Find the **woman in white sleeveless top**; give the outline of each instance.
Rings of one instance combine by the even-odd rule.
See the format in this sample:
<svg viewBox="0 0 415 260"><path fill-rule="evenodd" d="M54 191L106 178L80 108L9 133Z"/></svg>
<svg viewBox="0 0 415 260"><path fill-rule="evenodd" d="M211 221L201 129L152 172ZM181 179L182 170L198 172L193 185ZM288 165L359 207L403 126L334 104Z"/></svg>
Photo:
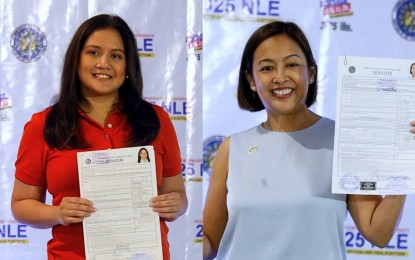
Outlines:
<svg viewBox="0 0 415 260"><path fill-rule="evenodd" d="M334 122L312 112L309 108L316 100L317 90L317 66L307 39L301 29L294 23L278 21L263 25L251 36L246 45L242 57L239 76L238 93L238 103L241 108L253 112L265 109L267 113L267 120L258 126L227 138L220 147L215 158L204 210L204 259L257 260L346 260L344 240L344 221L348 210L361 234L373 244L379 247L385 247L391 239L400 219L406 196L371 196L331 194L331 182L334 134Z"/></svg>

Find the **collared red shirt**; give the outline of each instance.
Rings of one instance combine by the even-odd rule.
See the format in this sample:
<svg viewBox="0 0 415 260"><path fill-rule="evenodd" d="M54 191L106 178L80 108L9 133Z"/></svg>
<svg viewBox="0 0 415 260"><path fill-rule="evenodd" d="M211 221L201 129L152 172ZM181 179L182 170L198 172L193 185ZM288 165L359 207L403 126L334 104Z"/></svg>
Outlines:
<svg viewBox="0 0 415 260"><path fill-rule="evenodd" d="M110 113L103 127L84 113L80 112L80 119L79 126L87 143L92 145L87 149L80 149L62 150L50 149L44 140L43 133L46 117L51 108L34 114L29 122L25 125L15 165L16 167L15 178L29 185L46 187L48 192L52 195L52 205L59 206L63 197L79 197L80 195L76 152L85 151L121 148L126 147L125 141L132 131L125 115L117 109ZM155 140L150 144L154 147L155 155L157 182L157 186L160 190L163 177L171 177L181 173L181 156L176 133L168 114L159 106L153 105L160 122L160 131ZM48 259L85 259L82 223L66 226L58 225L52 228L52 238L48 243ZM164 259L170 259L169 252L169 247L167 239L168 228L165 222L160 220Z"/></svg>

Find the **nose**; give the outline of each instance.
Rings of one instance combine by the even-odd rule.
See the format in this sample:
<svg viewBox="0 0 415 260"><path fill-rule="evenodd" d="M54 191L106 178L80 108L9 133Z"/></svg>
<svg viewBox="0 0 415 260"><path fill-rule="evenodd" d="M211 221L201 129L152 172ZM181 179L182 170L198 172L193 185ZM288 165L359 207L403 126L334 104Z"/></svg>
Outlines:
<svg viewBox="0 0 415 260"><path fill-rule="evenodd" d="M286 75L285 69L280 67L276 67L273 73L273 77L272 82L275 83L283 83L285 81Z"/></svg>
<svg viewBox="0 0 415 260"><path fill-rule="evenodd" d="M99 68L104 69L108 69L110 66L107 55L102 55L98 60L96 64L96 67Z"/></svg>

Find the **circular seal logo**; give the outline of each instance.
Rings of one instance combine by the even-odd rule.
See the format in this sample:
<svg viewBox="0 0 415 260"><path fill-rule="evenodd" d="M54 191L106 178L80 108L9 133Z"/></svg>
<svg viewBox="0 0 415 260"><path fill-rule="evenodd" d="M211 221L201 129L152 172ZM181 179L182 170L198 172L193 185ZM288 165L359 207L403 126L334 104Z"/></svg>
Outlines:
<svg viewBox="0 0 415 260"><path fill-rule="evenodd" d="M392 13L392 17L393 25L397 33L402 37L407 40L414 41L415 39L415 0L399 0L395 5Z"/></svg>
<svg viewBox="0 0 415 260"><path fill-rule="evenodd" d="M29 24L23 24L15 29L11 36L10 44L13 53L17 59L23 62L27 63L39 60L46 50L47 43L46 36L37 26Z"/></svg>
<svg viewBox="0 0 415 260"><path fill-rule="evenodd" d="M209 179L211 172L211 168L213 160L220 145L225 138L224 136L213 136L203 141L203 162L202 166L203 176L207 176Z"/></svg>
<svg viewBox="0 0 415 260"><path fill-rule="evenodd" d="M358 176L354 174L350 173L349 173L345 175L341 177L341 178L339 181L340 188L345 191L351 193L359 189L360 184L360 180Z"/></svg>

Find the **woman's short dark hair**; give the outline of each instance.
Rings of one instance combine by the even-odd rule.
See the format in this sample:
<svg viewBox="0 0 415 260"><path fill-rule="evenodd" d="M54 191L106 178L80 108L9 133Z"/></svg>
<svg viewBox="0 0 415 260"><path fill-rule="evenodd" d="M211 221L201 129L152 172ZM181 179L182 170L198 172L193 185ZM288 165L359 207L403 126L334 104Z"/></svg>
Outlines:
<svg viewBox="0 0 415 260"><path fill-rule="evenodd" d="M128 77L123 83L118 92L120 109L125 113L132 128L133 132L129 140L125 141L126 145L146 145L156 138L160 125L157 115L149 102L143 100L143 81L136 39L132 31L126 22L120 17L116 15L105 14L101 14L90 18L81 24L75 33L67 49L64 59L61 80L60 92L53 101L54 105L46 120L44 135L46 141L51 148L64 149L87 147L90 144L85 144L82 139L82 133L79 132L78 125L79 115L78 110L81 103L89 104L83 96L81 90L81 83L78 74L78 69L80 61L80 54L87 40L95 31L105 29L114 29L119 33L123 41L126 61L126 74Z"/></svg>
<svg viewBox="0 0 415 260"><path fill-rule="evenodd" d="M305 55L308 67L314 69L315 73L313 74L314 80L309 86L306 102L307 107L310 107L316 101L317 93L317 65L313 56L310 45L305 35L299 26L291 22L276 21L264 25L259 28L251 35L246 44L243 52L240 65L237 95L238 103L240 108L253 112L263 110L264 107L257 93L251 90L249 83L246 77L246 73L252 75L252 71L254 53L258 46L264 41L274 36L281 35L286 35L297 43L300 47Z"/></svg>
<svg viewBox="0 0 415 260"><path fill-rule="evenodd" d="M410 74L415 75L413 74L412 73L412 69L415 64L415 63L412 63L410 67Z"/></svg>

